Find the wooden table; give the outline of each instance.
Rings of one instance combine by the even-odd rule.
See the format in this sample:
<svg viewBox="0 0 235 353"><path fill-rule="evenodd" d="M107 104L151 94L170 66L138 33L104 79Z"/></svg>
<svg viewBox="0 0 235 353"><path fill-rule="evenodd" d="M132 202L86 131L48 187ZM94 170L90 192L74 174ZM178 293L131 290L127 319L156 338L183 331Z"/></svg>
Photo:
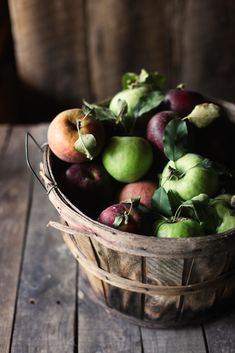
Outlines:
<svg viewBox="0 0 235 353"><path fill-rule="evenodd" d="M0 126L0 152L1 156L0 179L0 234L1 238L0 253L0 353L108 353L209 353L235 353L235 308L221 317L202 326L174 329L154 330L138 327L111 316L102 308L88 299L80 278L78 265L64 243L59 232L47 227L49 220L58 218L57 214L41 186L30 173L25 163L24 140L26 131L31 131L40 143L45 142L46 138L47 125L43 124L36 126L22 126L16 127ZM41 158L40 152L32 145L30 155L36 166Z"/></svg>

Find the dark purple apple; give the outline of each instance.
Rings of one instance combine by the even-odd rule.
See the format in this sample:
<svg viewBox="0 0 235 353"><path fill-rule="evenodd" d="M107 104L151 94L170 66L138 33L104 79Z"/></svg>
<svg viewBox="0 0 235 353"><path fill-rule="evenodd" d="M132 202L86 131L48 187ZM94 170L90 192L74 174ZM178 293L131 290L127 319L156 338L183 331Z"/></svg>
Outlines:
<svg viewBox="0 0 235 353"><path fill-rule="evenodd" d="M111 178L104 168L100 164L91 162L81 163L73 164L68 167L65 172L65 184L66 192L70 200L79 208L85 212L94 212L98 209L101 209L110 202L113 196L114 186Z"/></svg>
<svg viewBox="0 0 235 353"><path fill-rule="evenodd" d="M165 104L166 109L168 109L176 112L182 117L189 115L196 105L203 103L206 101L205 99L199 92L188 90L181 88L174 88L176 89L171 89L166 93L164 102Z"/></svg>
<svg viewBox="0 0 235 353"><path fill-rule="evenodd" d="M99 222L122 231L130 232L131 233L144 234L146 230L146 223L145 214L136 208L131 202L126 203L122 203L114 204L108 207L101 212L98 218Z"/></svg>
<svg viewBox="0 0 235 353"><path fill-rule="evenodd" d="M178 119L180 118L179 114L173 111L161 111L152 117L147 124L146 133L147 140L152 144L154 148L162 154L164 155L164 150L163 139L165 128L169 121L173 119Z"/></svg>

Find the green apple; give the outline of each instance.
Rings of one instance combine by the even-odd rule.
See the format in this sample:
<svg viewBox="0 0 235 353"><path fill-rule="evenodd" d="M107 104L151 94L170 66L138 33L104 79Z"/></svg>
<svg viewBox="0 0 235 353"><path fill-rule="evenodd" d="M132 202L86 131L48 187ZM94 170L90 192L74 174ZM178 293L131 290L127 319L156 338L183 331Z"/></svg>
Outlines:
<svg viewBox="0 0 235 353"><path fill-rule="evenodd" d="M227 194L223 194L216 197L216 198L211 201L211 205L215 210L218 216L219 221L218 225L216 229L216 233L222 233L234 228L235 228L235 217L234 208L231 207L231 203L232 195Z"/></svg>
<svg viewBox="0 0 235 353"><path fill-rule="evenodd" d="M169 161L165 167L162 173L161 181L161 185L167 192L170 190L176 193L184 200L189 200L196 196L200 194L206 194L209 196L214 196L217 191L219 187L219 178L218 174L209 161L203 157L199 155L191 153L187 153L176 161Z"/></svg>
<svg viewBox="0 0 235 353"><path fill-rule="evenodd" d="M149 143L146 139L140 137L134 136L115 136L110 139L108 144L103 153L102 159L104 167L111 176L118 181L128 183L136 181L143 177L147 172L152 164L153 156L152 149Z"/></svg>
<svg viewBox="0 0 235 353"><path fill-rule="evenodd" d="M133 117L134 115L134 110L138 103L141 97L145 96L148 92L149 91L148 87L144 86L140 86L142 87L137 87L123 90L117 93L112 99L110 103L109 108L114 114L118 115L120 112L120 102L125 101L127 105L127 116L129 117Z"/></svg>
<svg viewBox="0 0 235 353"><path fill-rule="evenodd" d="M204 232L202 228L199 223L195 220L188 218L176 218L178 219L172 221L171 219L157 221L154 225L154 235L155 235L159 238L185 238L204 235Z"/></svg>

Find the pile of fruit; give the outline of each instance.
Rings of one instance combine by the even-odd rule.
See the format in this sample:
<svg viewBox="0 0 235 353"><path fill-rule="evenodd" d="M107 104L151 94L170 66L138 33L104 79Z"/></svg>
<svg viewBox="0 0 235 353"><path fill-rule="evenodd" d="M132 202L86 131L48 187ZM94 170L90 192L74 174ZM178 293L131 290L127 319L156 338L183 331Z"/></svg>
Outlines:
<svg viewBox="0 0 235 353"><path fill-rule="evenodd" d="M235 205L233 167L231 155L231 140L235 125L230 122L221 106L210 100L198 92L188 90L181 85L164 92L165 78L157 72L148 72L142 69L140 74L126 73L122 78L122 90L105 102L98 104L92 104L84 101L81 108L66 110L57 115L50 124L48 130L48 145L59 162L58 185L70 201L83 212L102 223L120 230L140 234L160 237L181 238L219 233L235 228Z"/></svg>

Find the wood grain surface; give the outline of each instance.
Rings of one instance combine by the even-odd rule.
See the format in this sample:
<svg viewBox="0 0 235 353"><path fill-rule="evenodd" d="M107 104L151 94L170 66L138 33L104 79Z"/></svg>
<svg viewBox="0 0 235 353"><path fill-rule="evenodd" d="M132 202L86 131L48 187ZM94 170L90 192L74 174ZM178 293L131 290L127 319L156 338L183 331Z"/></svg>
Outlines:
<svg viewBox="0 0 235 353"><path fill-rule="evenodd" d="M35 181L33 191L31 195L32 199L27 228L27 240L25 244L25 248L21 274L17 304L17 314L12 341L12 347L11 352L53 351L64 353L70 352L74 344L74 335L76 296L76 279L77 273L76 268L76 264L70 256L61 239L57 234L46 227L48 220L48 214L56 213L46 201L46 195L40 184ZM46 131L46 127L32 130L32 133L38 141L45 141ZM41 157L40 152L36 150L34 160L36 168ZM62 275L63 281L59 280Z"/></svg>
<svg viewBox="0 0 235 353"><path fill-rule="evenodd" d="M3 353L8 353L10 348L10 344L15 314L15 308L18 289L20 271L24 246L26 228L30 199L30 183L31 177L26 169L23 146L24 136L26 130L23 126L9 131L4 128L1 132L1 137L0 141L1 147L0 190L0 213L1 235L0 258L0 268L1 272L0 279L0 311L1 315L0 322L0 351Z"/></svg>

